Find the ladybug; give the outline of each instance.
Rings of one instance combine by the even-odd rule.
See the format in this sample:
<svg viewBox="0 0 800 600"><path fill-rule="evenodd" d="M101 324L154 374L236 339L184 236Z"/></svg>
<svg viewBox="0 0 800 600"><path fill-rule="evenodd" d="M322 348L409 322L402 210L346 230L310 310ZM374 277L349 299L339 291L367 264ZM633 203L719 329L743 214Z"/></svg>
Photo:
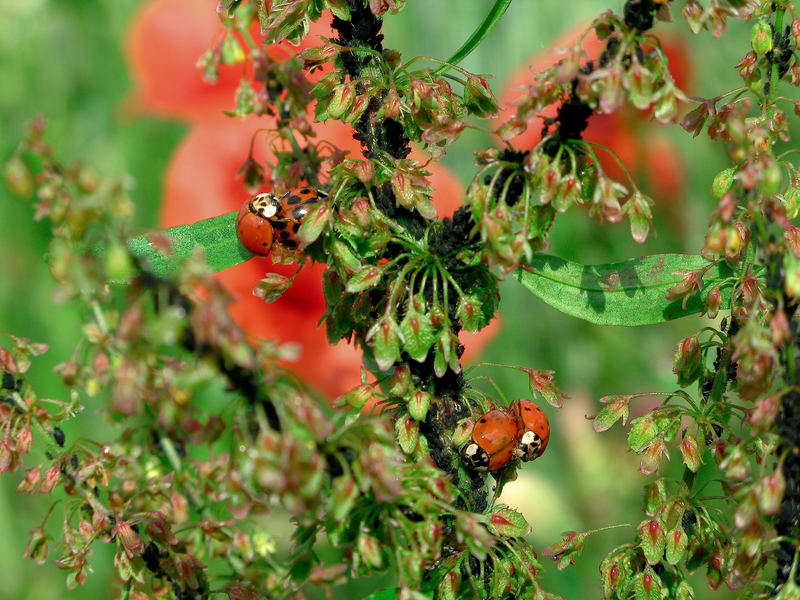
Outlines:
<svg viewBox="0 0 800 600"><path fill-rule="evenodd" d="M237 236L243 246L254 255L267 256L272 246L274 234L273 226L269 219L277 214L281 208L280 202L275 195L268 193L261 193L244 202L238 214L236 221L236 230Z"/></svg>
<svg viewBox="0 0 800 600"><path fill-rule="evenodd" d="M542 455L548 445L550 430L548 418L538 404L529 400L519 399L514 404L513 409L517 422L519 436L513 455L523 461L531 461Z"/></svg>
<svg viewBox="0 0 800 600"><path fill-rule="evenodd" d="M473 470L482 472L487 471L493 472L502 469L515 455L519 440L519 421L513 416L502 410L492 410L480 417L473 428L471 441L462 449L461 454L464 460Z"/></svg>
<svg viewBox="0 0 800 600"><path fill-rule="evenodd" d="M305 186L297 190L289 191L278 200L279 208L276 214L269 218L277 242L290 249L297 249L296 235L302 223L314 204L326 200L328 196L325 192L309 186Z"/></svg>

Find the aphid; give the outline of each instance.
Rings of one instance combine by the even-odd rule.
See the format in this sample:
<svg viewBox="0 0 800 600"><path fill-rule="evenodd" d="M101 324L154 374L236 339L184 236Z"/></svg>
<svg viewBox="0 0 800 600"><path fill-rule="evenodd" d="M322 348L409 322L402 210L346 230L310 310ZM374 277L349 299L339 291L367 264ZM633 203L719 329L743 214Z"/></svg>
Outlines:
<svg viewBox="0 0 800 600"><path fill-rule="evenodd" d="M513 411L516 417L519 436L513 455L523 461L531 461L542 455L548 445L550 432L549 421L543 410L534 402L528 400L520 399L513 404Z"/></svg>
<svg viewBox="0 0 800 600"><path fill-rule="evenodd" d="M517 420L505 411L499 410L492 410L480 417L474 426L471 441L461 450L462 458L474 471L488 471L493 472L502 469L514 456L519 439L519 425Z"/></svg>

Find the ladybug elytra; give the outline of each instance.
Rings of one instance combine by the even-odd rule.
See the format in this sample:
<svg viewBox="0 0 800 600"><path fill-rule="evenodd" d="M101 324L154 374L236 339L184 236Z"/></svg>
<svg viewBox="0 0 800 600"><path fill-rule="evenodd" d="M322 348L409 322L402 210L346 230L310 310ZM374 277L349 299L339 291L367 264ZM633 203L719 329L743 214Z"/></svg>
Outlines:
<svg viewBox="0 0 800 600"><path fill-rule="evenodd" d="M270 219L277 241L288 248L293 249L297 247L296 235L303 221L314 204L327 199L327 193L312 187L306 186L297 190L288 192L279 199L280 207L279 211Z"/></svg>
<svg viewBox="0 0 800 600"><path fill-rule="evenodd" d="M502 468L514 457L519 435L519 427L517 421L505 411L499 410L492 410L480 417L474 426L471 441L462 449L462 456L466 463L475 471L496 471Z"/></svg>
<svg viewBox="0 0 800 600"><path fill-rule="evenodd" d="M236 231L238 239L247 250L256 255L267 256L272 248L274 235L273 228L269 220L273 216L279 211L280 204L275 196L269 193L261 193L244 202L237 216L236 223Z"/></svg>
<svg viewBox="0 0 800 600"><path fill-rule="evenodd" d="M306 186L297 190L290 191L279 198L271 193L261 193L245 201L240 210L236 222L237 237L244 247L252 253L261 256L267 256L274 242L291 249L297 248L296 235L304 219L314 204L327 199L327 194L310 186Z"/></svg>
<svg viewBox="0 0 800 600"><path fill-rule="evenodd" d="M550 430L548 418L538 404L528 400L518 399L513 406L519 426L520 437L514 453L516 457L523 461L531 461L542 455L546 448L549 441Z"/></svg>

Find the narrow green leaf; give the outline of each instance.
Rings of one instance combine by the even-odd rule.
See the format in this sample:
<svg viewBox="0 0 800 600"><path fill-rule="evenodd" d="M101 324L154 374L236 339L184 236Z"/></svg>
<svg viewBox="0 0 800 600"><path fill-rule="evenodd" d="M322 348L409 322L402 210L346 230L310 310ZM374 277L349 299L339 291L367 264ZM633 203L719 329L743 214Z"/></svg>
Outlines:
<svg viewBox="0 0 800 600"><path fill-rule="evenodd" d="M553 256L536 255L526 269L518 269L515 276L532 293L557 310L595 324L608 325L637 326L658 323L702 312L706 297L714 286L733 276L733 270L725 263L716 264L705 272L703 289L688 300L684 309L682 300L669 301L665 298L670 287L682 279L684 273L707 267L709 263L699 255L661 254L642 257L618 263L595 265L584 265ZM731 287L725 285L721 290L724 304L730 301Z"/></svg>
<svg viewBox="0 0 800 600"><path fill-rule="evenodd" d="M236 211L189 224L177 226L139 236L128 240L128 246L134 255L147 260L154 274L160 276L176 271L182 261L189 258L197 247L202 247L205 253L207 262L213 271L217 272L248 260L253 256L239 242L235 232ZM166 256L157 251L150 242L151 234L162 234L168 236L172 242L173 256ZM97 248L96 252L101 253L105 250Z"/></svg>
<svg viewBox="0 0 800 600"><path fill-rule="evenodd" d="M390 588L375 592L363 598L363 600L395 600L396 597L399 590L399 588Z"/></svg>
<svg viewBox="0 0 800 600"><path fill-rule="evenodd" d="M440 67L434 72L434 75L439 75L447 70L449 65L456 65L474 50L497 24L510 4L512 0L496 0L484 19L476 29L460 48L448 59L447 64Z"/></svg>

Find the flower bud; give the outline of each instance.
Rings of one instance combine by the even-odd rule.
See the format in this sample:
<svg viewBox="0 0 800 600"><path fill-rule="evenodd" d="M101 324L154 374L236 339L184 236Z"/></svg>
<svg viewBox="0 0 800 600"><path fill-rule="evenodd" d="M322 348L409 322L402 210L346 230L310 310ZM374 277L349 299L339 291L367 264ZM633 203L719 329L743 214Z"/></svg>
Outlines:
<svg viewBox="0 0 800 600"><path fill-rule="evenodd" d="M391 385L389 389L389 394L400 396L405 396L409 391L413 389L413 384L409 367L407 364L403 364L396 367L391 379Z"/></svg>
<svg viewBox="0 0 800 600"><path fill-rule="evenodd" d="M475 75L470 74L467 79L467 83L464 89L464 105L471 113L480 118L487 118L495 115L498 111L498 105L486 80Z"/></svg>
<svg viewBox="0 0 800 600"><path fill-rule="evenodd" d="M751 45L756 54L764 56L773 48L772 37L772 28L768 22L762 18L757 21L751 28Z"/></svg>
<svg viewBox="0 0 800 600"><path fill-rule="evenodd" d="M348 405L360 410L373 395L373 385L363 384L355 388L338 397L335 402L335 406L341 406Z"/></svg>
<svg viewBox="0 0 800 600"><path fill-rule="evenodd" d="M353 166L354 173L360 182L367 186L371 186L375 176L374 162L367 160L362 160L356 162Z"/></svg>
<svg viewBox="0 0 800 600"><path fill-rule="evenodd" d="M40 565L44 563L48 554L47 535L42 525L31 532L30 540L24 554L25 557L32 559Z"/></svg>
<svg viewBox="0 0 800 600"><path fill-rule="evenodd" d="M748 88L753 92L757 94L763 90L765 82L764 78L760 69L755 68L749 76L745 78L745 82Z"/></svg>
<svg viewBox="0 0 800 600"><path fill-rule="evenodd" d="M800 297L800 260L795 257L793 253L787 253L784 257L784 266L785 272L784 287L787 295L796 298Z"/></svg>
<svg viewBox="0 0 800 600"><path fill-rule="evenodd" d="M37 466L27 471L25 477L18 486L16 491L19 493L27 493L32 495L36 489L41 479L41 470L39 466Z"/></svg>
<svg viewBox="0 0 800 600"><path fill-rule="evenodd" d="M740 76L743 78L749 77L752 73L757 63L758 58L754 51L748 51L736 66L739 71Z"/></svg>
<svg viewBox="0 0 800 600"><path fill-rule="evenodd" d="M21 198L27 198L34 192L34 177L31 171L25 162L20 156L15 154L7 161L3 167L3 173L6 184L12 193Z"/></svg>
<svg viewBox="0 0 800 600"><path fill-rule="evenodd" d="M453 447L460 448L466 444L471 438L473 429L475 424L473 419L467 418L458 422L452 434L451 440Z"/></svg>
<svg viewBox="0 0 800 600"><path fill-rule="evenodd" d="M268 273L265 278L261 279L253 290L253 295L264 300L268 304L280 298L283 293L291 287L291 280L285 276L275 273Z"/></svg>
<svg viewBox="0 0 800 600"><path fill-rule="evenodd" d="M764 170L761 188L762 193L767 196L773 196L779 193L782 185L782 169L779 163L772 160Z"/></svg>
<svg viewBox="0 0 800 600"><path fill-rule="evenodd" d="M403 452L410 455L416 448L419 437L419 422L410 416L406 416L397 419L395 423L395 429L398 443Z"/></svg>
<svg viewBox="0 0 800 600"><path fill-rule="evenodd" d="M732 167L731 168L725 169L716 175L711 186L711 192L714 197L720 199L725 195L732 186L735 180L736 169Z"/></svg>
<svg viewBox="0 0 800 600"><path fill-rule="evenodd" d="M780 466L775 472L759 480L757 487L758 504L762 513L766 515L773 515L777 513L782 503L786 488L786 481Z"/></svg>
<svg viewBox="0 0 800 600"><path fill-rule="evenodd" d="M739 503L734 514L734 523L738 529L743 530L747 529L754 525L758 518L758 500L754 491L750 491Z"/></svg>
<svg viewBox="0 0 800 600"><path fill-rule="evenodd" d="M355 99L355 92L353 87L350 83L340 84L334 88L333 94L327 107L327 112L329 116L335 119L341 118L349 109Z"/></svg>
<svg viewBox="0 0 800 600"><path fill-rule="evenodd" d="M748 411L746 419L752 428L759 431L766 431L771 427L777 414L780 402L780 396L777 394L772 394L764 397L758 400L750 411Z"/></svg>
<svg viewBox="0 0 800 600"><path fill-rule="evenodd" d="M320 66L338 56L341 50L340 46L328 42L321 46L310 47L303 50L297 54L297 57L303 60L305 69L313 69Z"/></svg>
<svg viewBox="0 0 800 600"><path fill-rule="evenodd" d="M683 440L680 446L680 450L682 455L684 464L693 472L697 472L701 462L701 458L697 440L692 435L686 435Z"/></svg>
<svg viewBox="0 0 800 600"><path fill-rule="evenodd" d="M749 475L751 466L744 452L740 446L735 446L725 459L720 464L720 468L724 470L726 478L738 482L744 481Z"/></svg>
<svg viewBox="0 0 800 600"><path fill-rule="evenodd" d="M60 479L61 472L58 464L54 464L46 470L39 489L39 493L50 493L56 484Z"/></svg>
<svg viewBox="0 0 800 600"><path fill-rule="evenodd" d="M356 96L351 108L343 118L343 121L347 123L353 123L357 121L367 109L369 105L369 99L365 96Z"/></svg>
<svg viewBox="0 0 800 600"><path fill-rule="evenodd" d="M387 119L395 119L401 114L402 106L399 95L395 87L389 89L383 102L383 116Z"/></svg>
<svg viewBox="0 0 800 600"><path fill-rule="evenodd" d="M409 413L416 421L424 421L431 403L431 396L429 392L419 390L413 393L412 393L407 405Z"/></svg>
<svg viewBox="0 0 800 600"><path fill-rule="evenodd" d="M358 535L357 544L358 551L365 563L372 568L380 569L383 565L383 558L379 540L372 536L363 532Z"/></svg>
<svg viewBox="0 0 800 600"><path fill-rule="evenodd" d="M705 301L706 313L709 319L713 319L717 316L722 299L722 295L718 284L711 291Z"/></svg>
<svg viewBox="0 0 800 600"><path fill-rule="evenodd" d="M673 372L678 375L678 382L683 388L695 381L702 374L701 352L700 344L697 336L690 336L679 343L674 359L674 363Z"/></svg>

